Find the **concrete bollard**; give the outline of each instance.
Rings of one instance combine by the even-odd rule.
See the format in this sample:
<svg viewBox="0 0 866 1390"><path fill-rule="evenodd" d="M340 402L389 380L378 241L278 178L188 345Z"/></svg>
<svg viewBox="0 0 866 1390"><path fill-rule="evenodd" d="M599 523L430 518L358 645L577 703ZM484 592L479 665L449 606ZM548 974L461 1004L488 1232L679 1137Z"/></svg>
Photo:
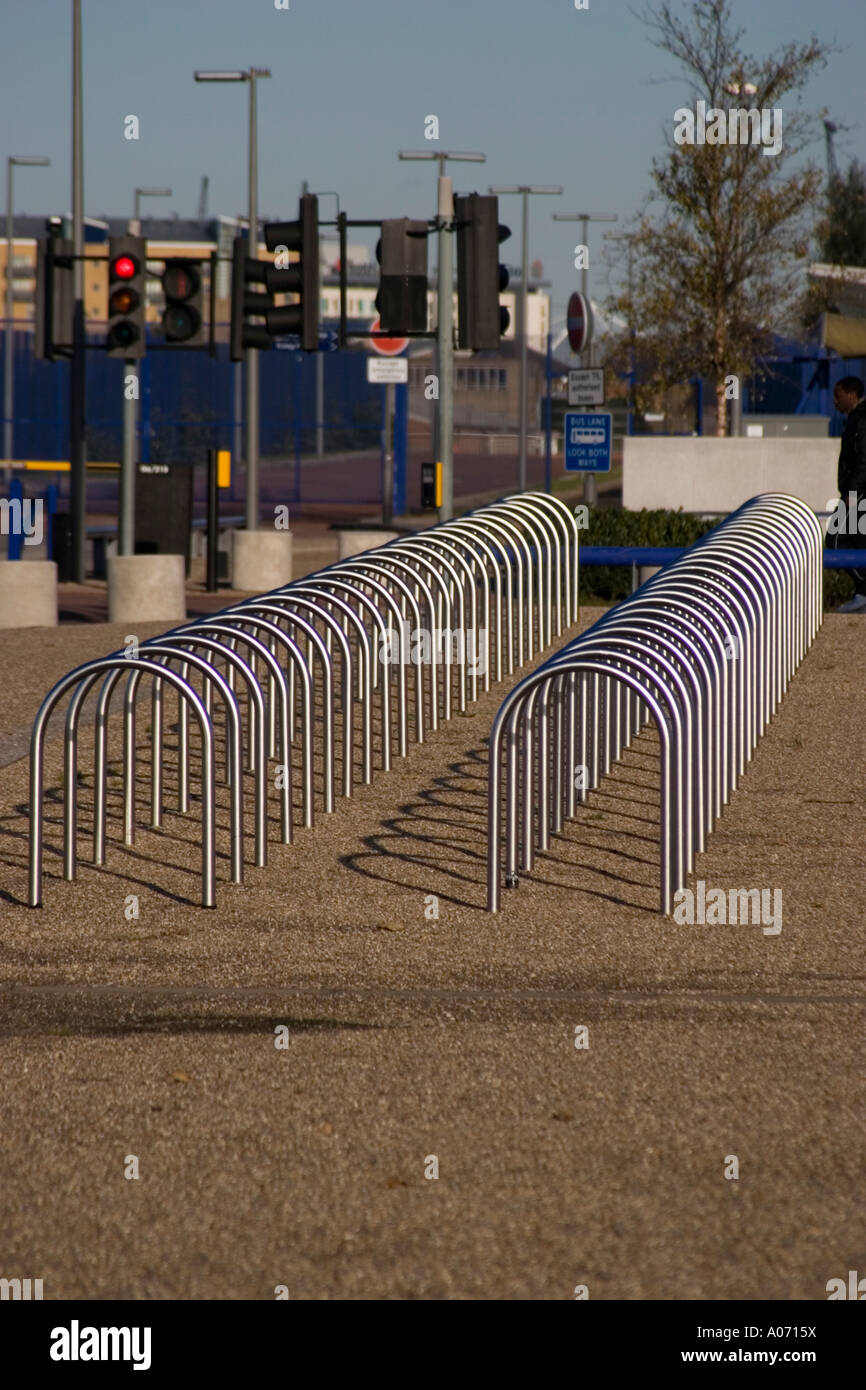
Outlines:
<svg viewBox="0 0 866 1390"><path fill-rule="evenodd" d="M249 593L262 594L281 587L291 582L293 557L291 532L271 528L253 531L237 530L232 531L232 576L231 581L233 589Z"/></svg>
<svg viewBox="0 0 866 1390"><path fill-rule="evenodd" d="M51 561L11 561L0 561L0 629L56 626L58 622L57 593L57 564Z"/></svg>
<svg viewBox="0 0 866 1390"><path fill-rule="evenodd" d="M373 548L381 546L396 538L399 533L393 530L337 529L338 547L338 559L341 560L361 554Z"/></svg>
<svg viewBox="0 0 866 1390"><path fill-rule="evenodd" d="M108 621L112 623L141 623L155 621L180 622L186 619L185 557L181 555L160 554L111 556L107 560L109 611Z"/></svg>

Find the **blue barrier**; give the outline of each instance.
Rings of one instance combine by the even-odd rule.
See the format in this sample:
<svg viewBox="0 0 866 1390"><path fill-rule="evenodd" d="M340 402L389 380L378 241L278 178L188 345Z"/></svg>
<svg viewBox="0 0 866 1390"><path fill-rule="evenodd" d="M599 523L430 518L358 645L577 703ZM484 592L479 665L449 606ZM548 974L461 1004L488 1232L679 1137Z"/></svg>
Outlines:
<svg viewBox="0 0 866 1390"><path fill-rule="evenodd" d="M641 546L581 546L579 551L580 565L609 565L666 566L684 555L689 547L681 546L663 547ZM866 550L846 549L825 549L823 555L823 567L832 569L866 568Z"/></svg>

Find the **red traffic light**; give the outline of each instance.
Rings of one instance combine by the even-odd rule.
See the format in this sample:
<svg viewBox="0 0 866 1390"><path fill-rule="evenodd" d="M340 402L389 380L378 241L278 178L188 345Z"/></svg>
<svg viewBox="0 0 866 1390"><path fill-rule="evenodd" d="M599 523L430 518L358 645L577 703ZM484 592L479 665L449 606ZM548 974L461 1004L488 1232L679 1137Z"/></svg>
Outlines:
<svg viewBox="0 0 866 1390"><path fill-rule="evenodd" d="M111 278L114 279L126 280L134 278L138 272L138 266L134 258L127 255L118 256L112 263L111 268Z"/></svg>
<svg viewBox="0 0 866 1390"><path fill-rule="evenodd" d="M198 291L201 282L197 269L191 265L174 264L168 267L163 276L163 286L166 297L175 300L185 301Z"/></svg>

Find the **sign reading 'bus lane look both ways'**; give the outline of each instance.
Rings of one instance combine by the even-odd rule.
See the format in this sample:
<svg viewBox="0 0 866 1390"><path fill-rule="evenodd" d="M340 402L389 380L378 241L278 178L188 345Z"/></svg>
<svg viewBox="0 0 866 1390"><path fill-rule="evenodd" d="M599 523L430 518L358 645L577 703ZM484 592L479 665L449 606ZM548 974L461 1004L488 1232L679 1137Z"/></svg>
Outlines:
<svg viewBox="0 0 866 1390"><path fill-rule="evenodd" d="M611 467L611 445L612 439L611 416L610 412L581 413L567 412L564 417L565 472L609 472Z"/></svg>

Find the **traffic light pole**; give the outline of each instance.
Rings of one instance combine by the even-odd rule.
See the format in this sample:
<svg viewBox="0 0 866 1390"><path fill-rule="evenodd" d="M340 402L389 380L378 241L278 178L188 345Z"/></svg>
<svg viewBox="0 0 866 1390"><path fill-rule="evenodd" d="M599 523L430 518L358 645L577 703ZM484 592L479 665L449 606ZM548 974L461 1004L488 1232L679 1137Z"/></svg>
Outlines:
<svg viewBox="0 0 866 1390"><path fill-rule="evenodd" d="M526 491L527 487L528 411L528 264L529 190L525 188L522 191L522 224L520 322L520 398L519 421L519 484L518 489L521 493Z"/></svg>
<svg viewBox="0 0 866 1390"><path fill-rule="evenodd" d="M86 379L85 358L83 205L84 207L81 0L73 0L72 107L72 229L73 251L73 339L70 369L70 484L72 531L72 576L75 583L83 583L85 579L86 531Z"/></svg>
<svg viewBox="0 0 866 1390"><path fill-rule="evenodd" d="M135 490L137 409L139 389L139 365L137 359L124 360L123 380L123 429L120 484L118 543L118 554L124 556L133 555L135 538Z"/></svg>
<svg viewBox="0 0 866 1390"><path fill-rule="evenodd" d="M440 175L438 182L438 210L439 229L438 252L437 326L439 388L439 460L442 466L442 501L440 516L443 521L454 516L453 502L454 490L453 467L453 259L452 224L454 212L453 184L450 176Z"/></svg>
<svg viewBox="0 0 866 1390"><path fill-rule="evenodd" d="M383 517L383 522L386 526L391 524L393 516L394 478L394 425L395 385L389 382L385 386L384 414L385 418L384 433Z"/></svg>
<svg viewBox="0 0 866 1390"><path fill-rule="evenodd" d="M257 348L249 348L247 359L246 441L246 530L257 530L259 526L260 485L259 480L259 356ZM249 256L258 259L257 164L257 126L256 77L251 73L249 81L249 175L248 194Z"/></svg>
<svg viewBox="0 0 866 1390"><path fill-rule="evenodd" d="M522 228L520 310L518 328L520 344L519 428L519 491L524 492L527 487L528 417L528 282L529 196L538 194L559 195L563 192L562 186L521 185L517 186L496 186L489 189L490 194L498 195L520 194L522 198Z"/></svg>

